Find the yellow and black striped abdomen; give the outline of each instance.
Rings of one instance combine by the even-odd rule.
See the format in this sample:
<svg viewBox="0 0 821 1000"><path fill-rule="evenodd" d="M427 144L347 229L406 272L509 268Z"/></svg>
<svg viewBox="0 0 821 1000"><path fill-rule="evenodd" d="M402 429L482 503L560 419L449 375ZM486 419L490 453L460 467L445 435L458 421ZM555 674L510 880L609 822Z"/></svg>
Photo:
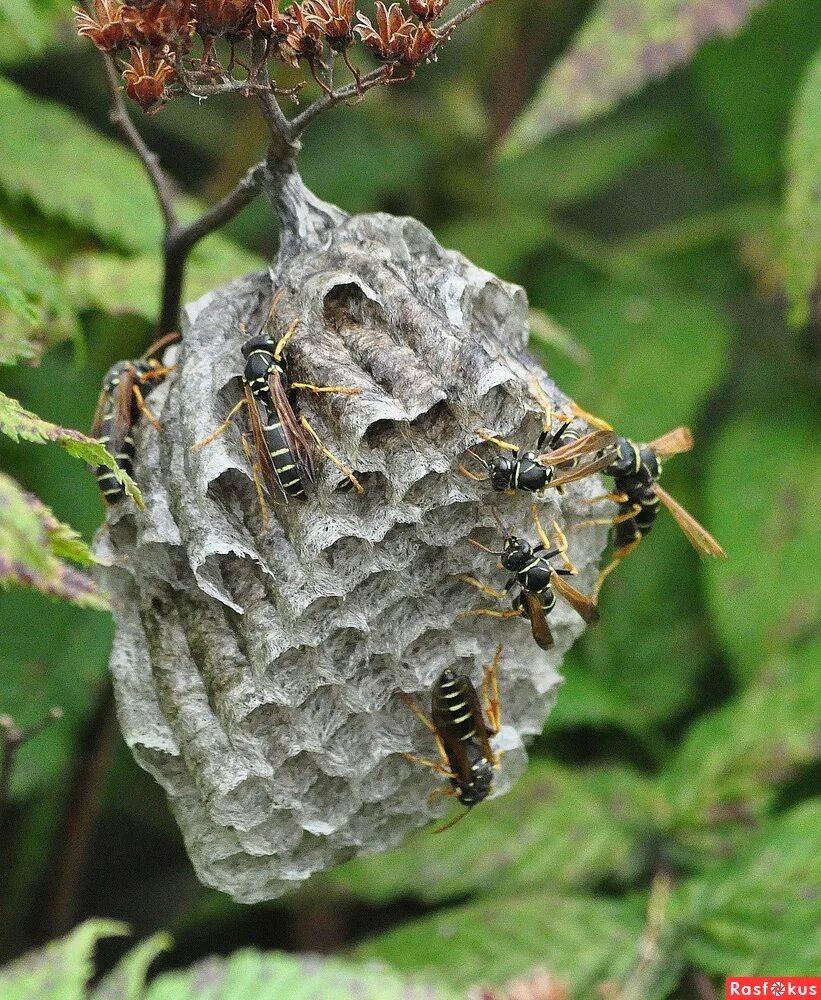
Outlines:
<svg viewBox="0 0 821 1000"><path fill-rule="evenodd" d="M263 429L271 460L281 487L287 497L300 500L306 499L306 494L303 482L299 472L297 461L290 447L280 419L275 410L271 411L266 406L260 407L266 414Z"/></svg>
<svg viewBox="0 0 821 1000"><path fill-rule="evenodd" d="M115 504L121 501L125 495L124 487L120 484L111 469L105 466L100 466L95 469L94 474L104 499L107 503ZM117 465L131 477L133 470L133 464L135 449L130 428L122 441L116 444L117 451L114 455ZM100 440L111 451L111 438L114 415L113 410L113 401L109 399L104 412L101 428Z"/></svg>

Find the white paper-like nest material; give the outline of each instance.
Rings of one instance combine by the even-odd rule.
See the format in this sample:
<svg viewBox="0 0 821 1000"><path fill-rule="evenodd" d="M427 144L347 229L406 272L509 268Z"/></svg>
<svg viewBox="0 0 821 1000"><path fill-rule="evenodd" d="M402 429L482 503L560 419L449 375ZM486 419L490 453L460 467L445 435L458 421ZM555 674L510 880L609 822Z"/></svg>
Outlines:
<svg viewBox="0 0 821 1000"><path fill-rule="evenodd" d="M435 758L432 736L395 695L409 691L428 709L431 685L445 666L469 673L477 686L498 642L504 643L500 675L505 753L495 792L505 792L526 766L522 738L540 732L561 682L556 668L584 624L560 598L549 620L557 645L549 654L536 648L525 619L459 618L460 611L493 602L451 575L468 571L502 588L506 578L493 559L465 542L469 535L500 542L489 506L495 502L505 522L535 542L528 496L502 497L456 471L481 426L533 447L542 417L527 388L534 373L560 410L568 401L526 354L527 308L524 292L442 249L421 223L380 214L348 218L337 212L321 237L280 256L275 271L235 281L191 307L176 371L149 399L166 430L161 435L139 422L135 474L147 502L142 513L129 502L110 514L97 549L113 563L104 581L114 600L117 632L111 663L123 733L136 758L165 788L200 880L246 902L269 899L352 856L394 847L413 829L457 806L454 799L426 799L442 778L400 756L403 750ZM257 497L241 445L244 415L215 443L195 453L191 446L215 430L241 395L242 343L257 330L275 288L285 288L276 322L279 333L297 316L302 323L289 352L294 380L362 387L361 397L300 395L301 406L330 448L353 467L367 492L339 489L343 476L323 458L310 502L273 505L269 531L263 532ZM586 516L579 499L603 491L595 476L543 502L543 523L569 524ZM586 529L571 536L571 555L581 574L574 582L589 593L604 542L603 531Z"/></svg>

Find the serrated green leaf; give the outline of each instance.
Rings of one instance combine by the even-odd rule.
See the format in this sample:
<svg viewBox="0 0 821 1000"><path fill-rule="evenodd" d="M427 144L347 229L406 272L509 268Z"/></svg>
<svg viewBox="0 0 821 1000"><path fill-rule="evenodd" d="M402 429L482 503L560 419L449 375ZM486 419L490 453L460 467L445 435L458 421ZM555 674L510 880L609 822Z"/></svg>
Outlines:
<svg viewBox="0 0 821 1000"><path fill-rule="evenodd" d="M61 427L44 420L22 407L19 402L0 392L0 431L15 441L24 440L40 443L56 442L62 446L68 453L92 466L104 466L111 469L128 494L142 508L142 497L134 481L117 464L115 460L101 443L75 430Z"/></svg>
<svg viewBox="0 0 821 1000"><path fill-rule="evenodd" d="M817 974L821 957L821 923L818 919L818 896L821 885L821 801L815 799L770 822L741 852L681 889L679 909L687 914L688 932L683 937L686 956L695 967L723 976L731 969L734 975Z"/></svg>
<svg viewBox="0 0 821 1000"><path fill-rule="evenodd" d="M67 600L80 607L109 610L109 602L86 575L66 565L59 556L68 556L87 564L93 561L91 554L76 532L56 519L51 511L35 497L24 492L10 477L0 472L0 591L14 586L34 589L48 596Z"/></svg>
<svg viewBox="0 0 821 1000"><path fill-rule="evenodd" d="M821 530L817 516L818 497L821 493L821 468L818 462L818 436L812 425L783 414L776 423L764 412L757 418L743 418L724 427L707 468L706 521L731 558L720 567L706 564L708 602L716 628L736 670L743 677L753 677L764 662L801 642L819 624L818 597L818 568L821 557Z"/></svg>
<svg viewBox="0 0 821 1000"><path fill-rule="evenodd" d="M145 995L147 971L154 959L162 952L169 949L173 942L169 934L162 932L154 935L141 942L133 948L122 958L114 969L96 986L91 990L88 1000L144 1000Z"/></svg>
<svg viewBox="0 0 821 1000"><path fill-rule="evenodd" d="M96 942L101 938L126 934L128 930L124 924L108 920L91 920L79 925L68 937L48 944L42 949L30 953L0 969L0 995L5 1000L85 1000L86 985L93 973L93 952Z"/></svg>
<svg viewBox="0 0 821 1000"><path fill-rule="evenodd" d="M568 53L550 70L534 99L511 129L504 148L508 155L513 155L536 144L560 129L602 113L652 80L660 78L676 66L686 62L706 39L716 34L729 34L739 29L762 0L728 0L718 6L713 0L602 0L594 9Z"/></svg>
<svg viewBox="0 0 821 1000"><path fill-rule="evenodd" d="M643 902L634 898L616 901L586 897L536 893L500 900L489 898L447 910L372 938L356 949L356 956L381 958L397 969L441 979L459 990L477 982L498 984L536 965L545 967L570 986L573 997L595 997L598 985L605 980L621 979L630 968L643 923Z"/></svg>
<svg viewBox="0 0 821 1000"><path fill-rule="evenodd" d="M78 334L77 321L62 293L60 281L56 273L35 253L20 242L12 231L0 224L0 364L10 364L22 359L35 359L44 346Z"/></svg>
<svg viewBox="0 0 821 1000"><path fill-rule="evenodd" d="M748 688L728 705L701 718L688 733L686 741L659 778L659 790L667 799L677 835L689 844L718 856L745 835L752 824L762 823L775 802L780 786L789 781L796 769L815 761L821 751L821 722L817 711L821 698L821 673L817 670L821 657L821 645L817 642L791 655L774 658Z"/></svg>
<svg viewBox="0 0 821 1000"><path fill-rule="evenodd" d="M652 824L652 793L643 778L626 768L572 770L534 758L527 773L510 793L471 812L452 834L433 836L430 830L421 831L394 852L357 859L318 881L320 887L327 885L343 888L361 898L381 902L405 896L435 903L472 894L508 894L539 886L585 887L606 881L625 882L632 878L634 857L641 834Z"/></svg>
<svg viewBox="0 0 821 1000"><path fill-rule="evenodd" d="M789 234L789 245L787 257L786 290L793 304L791 319L797 326L805 323L809 317L809 303L811 295L821 281L821 49L819 49L805 75L792 116L792 125L786 152L788 173L785 210L785 219Z"/></svg>
<svg viewBox="0 0 821 1000"><path fill-rule="evenodd" d="M692 423L700 405L725 371L729 331L725 318L708 301L684 294L637 291L611 284L604 287L584 287L558 304L553 314L589 352L593 362L582 368L560 355L550 354L546 366L559 385L585 408L602 416L622 432L640 440L650 440L678 425ZM606 363L607 359L620 359L618 364Z"/></svg>
<svg viewBox="0 0 821 1000"><path fill-rule="evenodd" d="M385 967L316 957L266 953L246 949L235 953L227 959L213 957L197 963L186 971L162 974L149 985L144 1000L226 1000L233 998L240 1000L352 1000L458 1000L455 994L445 988L424 984L424 976L411 969L412 978L401 977Z"/></svg>

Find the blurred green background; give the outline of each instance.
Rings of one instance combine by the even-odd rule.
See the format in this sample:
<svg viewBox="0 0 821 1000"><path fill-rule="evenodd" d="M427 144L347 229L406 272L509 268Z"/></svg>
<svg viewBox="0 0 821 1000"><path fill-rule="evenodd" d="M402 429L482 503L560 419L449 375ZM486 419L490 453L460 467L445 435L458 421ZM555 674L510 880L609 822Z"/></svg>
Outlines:
<svg viewBox="0 0 821 1000"><path fill-rule="evenodd" d="M361 105L320 116L306 137L300 168L313 191L349 211L380 210L417 216L447 245L526 290L533 310L532 348L565 391L633 437L649 439L683 422L694 429L697 450L666 465L664 485L716 534L731 556L726 564L701 563L665 512L649 540L612 577L602 599L603 623L571 651L557 708L533 748L532 768L516 790L438 838L422 833L397 852L350 864L274 904L244 908L197 884L159 787L136 767L111 721L105 674L112 629L109 616L15 589L0 595L0 712L31 725L56 703L65 715L18 753L0 836L0 962L92 915L126 920L138 936L169 929L176 943L154 968L183 967L204 955L250 946L384 959L398 971L462 995L470 983L501 983L536 966L546 966L578 996L658 997L712 997L725 974L817 973L821 963L821 842L819 697L821 693L819 382L821 371L821 7L816 0L607 0L500 0L464 26L412 83L371 92ZM63 0L0 1L0 345L19 341L21 290L33 339L16 353L43 356L0 369L0 389L49 421L88 430L103 372L116 359L138 355L151 339L158 298L160 217L145 177L111 128L98 53L75 37ZM205 204L226 192L264 151L266 131L254 106L238 98L178 101L137 125L187 195ZM3 439L0 466L90 540L104 513L91 475L61 449ZM257 266L276 249L276 228L267 203L258 201L194 252L187 299ZM650 888L662 899L668 878L672 889L657 925L645 923ZM103 969L127 948L118 940L99 949ZM385 979L354 996L400 996Z"/></svg>

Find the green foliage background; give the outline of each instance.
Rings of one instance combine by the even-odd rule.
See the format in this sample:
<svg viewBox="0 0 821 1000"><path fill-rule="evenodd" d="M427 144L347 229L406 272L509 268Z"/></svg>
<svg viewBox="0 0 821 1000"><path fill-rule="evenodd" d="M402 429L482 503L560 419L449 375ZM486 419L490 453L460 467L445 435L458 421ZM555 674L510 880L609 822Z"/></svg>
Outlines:
<svg viewBox="0 0 821 1000"><path fill-rule="evenodd" d="M818 598L821 203L821 8L815 0L601 0L500 0L468 24L412 84L371 93L362 105L321 116L306 139L301 168L314 191L350 211L378 209L417 216L445 243L528 291L534 314L532 346L565 390L632 436L649 439L682 422L694 428L697 450L667 465L664 484L724 543L730 562L701 564L667 516L604 589L602 625L577 644L565 664L566 683L521 785L439 838L423 833L392 854L350 863L273 905L243 908L196 884L159 790L115 737L98 812L62 907L51 896L66 831L68 791L104 690L111 625L97 594L74 607L19 588L0 593L0 710L27 726L58 704L65 715L19 751L0 837L0 959L9 959L87 916L125 919L141 937L164 928L177 940L164 968L241 947L346 953L329 965L248 950L143 984L146 966L168 942L154 937L129 955L91 995L183 1000L207 982L214 996L412 997L423 980L445 998L546 965L580 998L613 981L623 997L692 996L704 975L814 973L819 969L821 615ZM73 36L63 0L0 0L0 363L0 416L10 437L0 443L0 553L29 561L48 580L74 580L62 559L88 559L79 539L20 491L29 489L88 541L103 517L93 479L73 457L87 447L60 429L89 427L103 371L115 360L138 355L149 341L158 295L161 218L141 169L112 133L97 55ZM187 212L225 192L261 154L266 134L255 109L238 98L172 106L139 126L190 197ZM0 972L4 998L83 997L94 939L120 930L111 923L85 926L63 944ZM187 298L254 268L276 248L270 209L260 201L193 255ZM645 923L649 894L671 884L660 927ZM15 401L54 424L22 425ZM392 972L370 975L360 963L376 957ZM100 961L109 968L122 946L104 945Z"/></svg>

